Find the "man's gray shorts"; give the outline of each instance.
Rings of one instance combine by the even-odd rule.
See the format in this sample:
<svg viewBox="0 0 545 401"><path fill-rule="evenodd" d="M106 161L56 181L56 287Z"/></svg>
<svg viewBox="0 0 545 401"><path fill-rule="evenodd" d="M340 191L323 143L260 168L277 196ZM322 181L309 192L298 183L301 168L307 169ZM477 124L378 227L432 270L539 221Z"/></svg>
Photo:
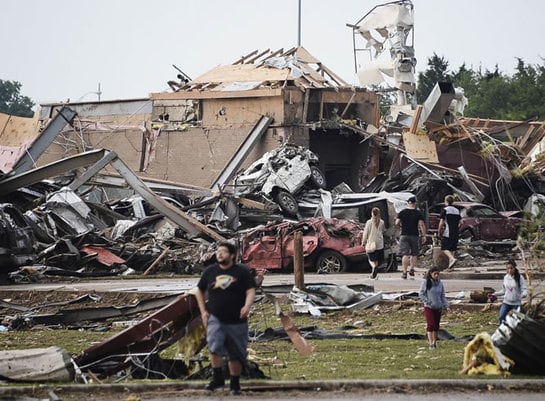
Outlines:
<svg viewBox="0 0 545 401"><path fill-rule="evenodd" d="M207 340L209 351L214 354L219 355L223 355L227 354L229 361L236 360L243 362L246 360L247 355L248 333L248 322L238 323L222 323L215 315L210 315L208 320L207 329Z"/></svg>
<svg viewBox="0 0 545 401"><path fill-rule="evenodd" d="M417 256L419 252L420 244L420 236L405 235L401 235L400 238L398 251L401 256Z"/></svg>

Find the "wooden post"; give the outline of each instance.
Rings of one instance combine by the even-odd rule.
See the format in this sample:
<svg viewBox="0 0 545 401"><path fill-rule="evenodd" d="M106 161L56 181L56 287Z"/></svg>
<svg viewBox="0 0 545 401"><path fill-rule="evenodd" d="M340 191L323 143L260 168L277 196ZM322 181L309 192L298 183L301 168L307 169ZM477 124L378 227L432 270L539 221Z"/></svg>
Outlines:
<svg viewBox="0 0 545 401"><path fill-rule="evenodd" d="M304 273L303 250L303 235L301 231L296 231L294 234L294 254L293 258L294 268L294 284L296 288L300 289L304 289Z"/></svg>
<svg viewBox="0 0 545 401"><path fill-rule="evenodd" d="M423 108L423 106L421 105L417 105L417 107L413 116L413 118L409 132L412 134L415 134L418 128L418 124L420 119Z"/></svg>
<svg viewBox="0 0 545 401"><path fill-rule="evenodd" d="M153 263L149 266L143 274L143 275L147 275L153 271L159 263L167 254L170 249L169 247L166 247Z"/></svg>

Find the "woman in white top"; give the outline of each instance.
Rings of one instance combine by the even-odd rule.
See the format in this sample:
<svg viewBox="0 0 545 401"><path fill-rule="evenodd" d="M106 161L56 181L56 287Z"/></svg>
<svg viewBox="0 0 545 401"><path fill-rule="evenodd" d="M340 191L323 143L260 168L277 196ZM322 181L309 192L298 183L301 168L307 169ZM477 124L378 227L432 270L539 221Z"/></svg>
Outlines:
<svg viewBox="0 0 545 401"><path fill-rule="evenodd" d="M499 313L499 322L500 324L504 322L507 315L512 309L518 309L521 305L522 298L526 297L528 293L527 286L524 277L521 275L516 266L516 262L512 259L507 261L506 266L507 274L504 276L502 289L493 293L494 294L489 295L493 300L498 296L503 296L503 301Z"/></svg>
<svg viewBox="0 0 545 401"><path fill-rule="evenodd" d="M362 245L365 247L371 269L371 278L375 279L377 276L377 267L384 259L384 240L385 224L380 215L380 209L377 207L373 207L371 218L366 222L362 238Z"/></svg>

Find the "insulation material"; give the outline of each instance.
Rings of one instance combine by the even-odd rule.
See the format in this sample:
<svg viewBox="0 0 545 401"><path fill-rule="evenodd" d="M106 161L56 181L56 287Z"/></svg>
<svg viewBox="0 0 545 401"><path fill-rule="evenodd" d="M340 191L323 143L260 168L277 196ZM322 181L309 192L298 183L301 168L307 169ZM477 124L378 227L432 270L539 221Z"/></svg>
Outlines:
<svg viewBox="0 0 545 401"><path fill-rule="evenodd" d="M378 85L384 82L384 76L393 77L394 75L394 67L392 62L388 60L375 60L360 68L357 73L358 78L361 84L369 86L372 85Z"/></svg>
<svg viewBox="0 0 545 401"><path fill-rule="evenodd" d="M262 81L252 81L248 82L232 82L225 85L220 89L223 91L245 91L255 89L259 87L262 83Z"/></svg>
<svg viewBox="0 0 545 401"><path fill-rule="evenodd" d="M413 9L411 2L401 2L396 4L388 4L377 7L366 16L357 30L365 41L365 47L369 50L373 60L367 67L361 68L358 72L358 77L362 85L376 85L385 81L384 77L380 80L379 75L393 77L395 87L413 93L415 84L414 68L416 63L413 46L407 44L407 39L414 26ZM378 61L382 55L384 60L389 52L389 60Z"/></svg>
<svg viewBox="0 0 545 401"><path fill-rule="evenodd" d="M503 355L499 349L494 344L491 337L488 333L484 332L478 334L469 342L464 351L464 368L460 373L471 375L480 374L488 374L493 375L508 374L508 371L514 363L511 359Z"/></svg>
<svg viewBox="0 0 545 401"><path fill-rule="evenodd" d="M388 36L388 31L392 31L397 30L398 27L410 28L414 25L413 10L401 4L389 4L376 9L370 13L360 26L359 31L364 37L370 35L375 30L382 38L386 39Z"/></svg>
<svg viewBox="0 0 545 401"><path fill-rule="evenodd" d="M284 57L272 57L265 61L264 64L265 66L274 68L283 69L290 69L290 75L292 79L300 78L304 74L297 64L298 64L297 57L295 56L288 56Z"/></svg>

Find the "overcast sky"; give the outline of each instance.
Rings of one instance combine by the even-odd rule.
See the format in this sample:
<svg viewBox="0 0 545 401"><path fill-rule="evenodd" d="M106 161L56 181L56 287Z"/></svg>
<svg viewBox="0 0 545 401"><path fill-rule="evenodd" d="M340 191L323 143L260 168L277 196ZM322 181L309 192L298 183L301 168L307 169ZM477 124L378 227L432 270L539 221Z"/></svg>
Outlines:
<svg viewBox="0 0 545 401"><path fill-rule="evenodd" d="M101 84L102 100L146 97L150 93L168 90L167 81L177 78L173 63L194 79L217 65L231 63L239 57L256 49L289 49L297 44L297 22L298 0L9 0L1 0L0 34L2 49L0 56L0 79L22 82L22 93L38 103L63 101L96 100L97 85ZM446 58L454 69L464 63L475 68L494 69L496 63L502 71L512 74L518 56L530 64L543 64L545 29L545 0L414 0L415 14L415 46L418 72L426 69L427 59L435 53ZM356 84L353 55L352 30L345 25L356 22L376 5L388 2L369 0L302 0L302 45L326 65L349 83Z"/></svg>

